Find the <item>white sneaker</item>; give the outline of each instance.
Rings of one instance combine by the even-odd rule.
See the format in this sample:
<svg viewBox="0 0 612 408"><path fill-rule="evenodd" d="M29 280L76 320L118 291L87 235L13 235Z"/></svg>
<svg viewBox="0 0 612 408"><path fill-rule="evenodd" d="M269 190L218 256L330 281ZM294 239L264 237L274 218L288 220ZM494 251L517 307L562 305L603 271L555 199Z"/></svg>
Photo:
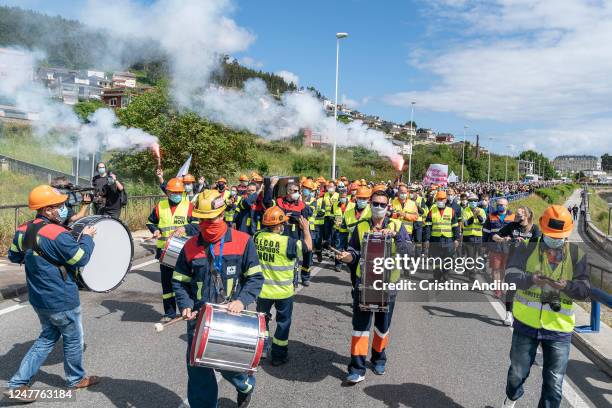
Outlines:
<svg viewBox="0 0 612 408"><path fill-rule="evenodd" d="M512 326L513 322L513 317L512 312L508 311L506 313L505 321L504 319L504 324L507 326Z"/></svg>
<svg viewBox="0 0 612 408"><path fill-rule="evenodd" d="M515 406L516 401L513 401L509 399L506 397L502 406L502 408L514 408Z"/></svg>

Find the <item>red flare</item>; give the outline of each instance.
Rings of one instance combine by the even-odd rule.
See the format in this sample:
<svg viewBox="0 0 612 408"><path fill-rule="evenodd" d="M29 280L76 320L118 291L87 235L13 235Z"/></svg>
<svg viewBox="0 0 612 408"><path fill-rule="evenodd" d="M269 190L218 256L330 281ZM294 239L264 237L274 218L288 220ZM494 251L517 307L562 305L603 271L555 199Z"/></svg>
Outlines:
<svg viewBox="0 0 612 408"><path fill-rule="evenodd" d="M404 158L400 155L394 156L396 157L391 158L391 160L397 170L401 172L403 170L404 164Z"/></svg>
<svg viewBox="0 0 612 408"><path fill-rule="evenodd" d="M153 154L157 160L158 168L161 168L161 160L160 147L158 143L154 143L151 145L151 149L153 153Z"/></svg>

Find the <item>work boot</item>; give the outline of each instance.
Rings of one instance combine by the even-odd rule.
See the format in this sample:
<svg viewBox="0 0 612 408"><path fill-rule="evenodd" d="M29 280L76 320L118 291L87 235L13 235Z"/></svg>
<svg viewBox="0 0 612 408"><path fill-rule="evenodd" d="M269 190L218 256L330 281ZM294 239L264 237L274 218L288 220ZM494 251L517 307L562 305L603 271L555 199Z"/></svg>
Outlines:
<svg viewBox="0 0 612 408"><path fill-rule="evenodd" d="M377 375L384 375L385 373L385 364L383 363L373 364L373 372Z"/></svg>
<svg viewBox="0 0 612 408"><path fill-rule="evenodd" d="M30 387L26 385L22 385L17 388L12 388L7 390L3 393L6 398L13 402L26 403L31 403L36 401L36 398Z"/></svg>
<svg viewBox="0 0 612 408"><path fill-rule="evenodd" d="M303 280L302 283L303 286L306 287L310 286L310 281L308 280Z"/></svg>
<svg viewBox="0 0 612 408"><path fill-rule="evenodd" d="M275 367L286 364L288 360L288 358L286 357L284 358L273 358L271 362L271 365Z"/></svg>
<svg viewBox="0 0 612 408"><path fill-rule="evenodd" d="M252 394L252 392L246 393L238 392L237 399L237 407L240 408L245 408L249 406L251 400Z"/></svg>
<svg viewBox="0 0 612 408"><path fill-rule="evenodd" d="M99 377L95 376L87 376L89 377L84 377L81 381L72 387L77 389L86 388L94 385L100 382L100 381Z"/></svg>

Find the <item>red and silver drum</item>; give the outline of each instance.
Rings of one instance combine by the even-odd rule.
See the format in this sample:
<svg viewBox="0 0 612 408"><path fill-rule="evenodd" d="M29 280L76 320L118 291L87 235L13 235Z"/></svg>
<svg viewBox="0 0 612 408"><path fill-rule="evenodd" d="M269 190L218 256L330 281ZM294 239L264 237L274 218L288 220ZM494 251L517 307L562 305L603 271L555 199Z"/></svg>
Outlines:
<svg viewBox="0 0 612 408"><path fill-rule="evenodd" d="M361 257L360 261L361 279L359 290L359 306L362 311L383 312L388 311L390 292L380 283L389 283L392 271L385 268L382 273L376 273L374 266L375 259L382 258L392 257L392 252L393 238L380 233L370 232L366 232L361 243ZM375 289L374 284L375 281L379 281Z"/></svg>
<svg viewBox="0 0 612 408"><path fill-rule="evenodd" d="M265 338L266 326L264 314L251 311L244 311L237 315L228 313L226 306L207 303L201 310L199 314L190 352L190 365L195 366L200 366L229 371L252 373L256 372L263 350Z"/></svg>
<svg viewBox="0 0 612 408"><path fill-rule="evenodd" d="M131 267L134 248L131 234L126 226L121 221L109 216L97 216L84 217L71 224L72 234L75 238L80 239L83 229L88 226L95 227L97 231L93 239L95 246L89 261L84 267L80 268L76 278L87 289L94 292L108 292L120 286Z"/></svg>
<svg viewBox="0 0 612 408"><path fill-rule="evenodd" d="M178 257L183 247L190 237L186 236L181 236L174 234L169 237L161 254L159 261L160 263L173 269L175 268Z"/></svg>

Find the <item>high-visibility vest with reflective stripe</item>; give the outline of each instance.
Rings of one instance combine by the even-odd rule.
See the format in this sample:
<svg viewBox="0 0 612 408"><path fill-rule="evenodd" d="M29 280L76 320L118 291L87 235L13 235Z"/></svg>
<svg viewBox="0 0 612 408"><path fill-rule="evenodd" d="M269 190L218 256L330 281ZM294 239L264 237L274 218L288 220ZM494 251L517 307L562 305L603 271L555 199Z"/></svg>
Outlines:
<svg viewBox="0 0 612 408"><path fill-rule="evenodd" d="M438 207L432 207L431 214L431 237L442 237L451 238L453 237L452 230L453 225L452 220L453 211L451 207L446 207L441 215Z"/></svg>
<svg viewBox="0 0 612 408"><path fill-rule="evenodd" d="M348 229L343 226L343 223L344 213L343 213L339 202L338 202L333 205L333 209L332 214L333 214L335 223L334 224L334 229L338 231L339 232L348 232ZM349 203L347 203L345 209L345 213L348 208L349 204Z"/></svg>
<svg viewBox="0 0 612 408"><path fill-rule="evenodd" d="M356 214L357 208L355 204L347 208L344 214L344 219L350 236L359 222L362 221L369 220L371 217L371 209L368 203L365 208L361 211L361 215L359 219L357 219Z"/></svg>
<svg viewBox="0 0 612 408"><path fill-rule="evenodd" d="M324 199L321 197L316 200L316 206L315 217L314 224L317 225L323 225L324 223L324 215L318 216L316 213L317 212L326 210L325 203Z"/></svg>
<svg viewBox="0 0 612 408"><path fill-rule="evenodd" d="M517 290L513 304L513 317L526 325L535 328L541 328L552 331L563 332L572 332L575 326L575 317L573 309L573 301L560 290L559 295L561 308L558 313L552 310L549 303L542 304L542 287L534 285L527 290ZM529 274L541 274L555 280L564 279L569 282L573 277L574 264L578 263L585 254L579 248L577 252L577 259L573 260L568 244L565 243L563 259L553 271L548 261L546 253L540 249L540 240L527 260L525 272Z"/></svg>
<svg viewBox="0 0 612 408"><path fill-rule="evenodd" d="M312 209L312 213L310 217L308 218L309 226L310 230L315 230L316 220L316 214L318 207L318 200L317 200L313 197L306 201L304 201L305 205L310 207Z"/></svg>
<svg viewBox="0 0 612 408"><path fill-rule="evenodd" d="M416 223L417 222L423 222L424 218L424 216L420 214L420 213L418 210L419 209L422 207L424 199L422 196L418 195L417 194L416 200L414 200L417 206L417 210L418 216Z"/></svg>
<svg viewBox="0 0 612 408"><path fill-rule="evenodd" d="M259 297L269 299L284 299L293 296L294 292L294 271L296 260L287 258L287 250L289 237L263 230L254 235L254 241L256 246L260 264L264 277L264 283L261 291ZM301 244L299 240L297 252L301 254Z"/></svg>
<svg viewBox="0 0 612 408"><path fill-rule="evenodd" d="M333 205L338 202L339 194L340 193L335 192L332 194L326 192L323 197L323 199L325 206L325 217L330 217L334 215L332 213L333 209Z"/></svg>
<svg viewBox="0 0 612 408"><path fill-rule="evenodd" d="M158 211L159 221L157 226L161 234L156 243L157 248L163 249L168 238L178 227L188 224L189 203L190 203L185 194L183 194L183 199L176 207L173 214L168 199L163 200L158 203Z"/></svg>
<svg viewBox="0 0 612 408"><path fill-rule="evenodd" d="M392 208L393 212L402 212L407 214L416 215L418 216L418 209L416 204L412 199L407 199L403 205L398 198L392 199ZM412 234L413 230L413 221L410 221L398 218L404 226L409 234Z"/></svg>
<svg viewBox="0 0 612 408"><path fill-rule="evenodd" d="M474 220L472 224L468 225L463 224L463 236L468 236L483 237L483 225L478 218L478 215L482 215L483 219L487 217L486 216L483 209L477 208L471 209L470 207L462 208L462 219L467 220L473 217Z"/></svg>
<svg viewBox="0 0 612 408"><path fill-rule="evenodd" d="M357 224L357 228L359 240L362 250L364 244L363 240L365 233L371 231L371 227L370 222L365 220ZM393 219L389 219L389 223L386 228L398 233L402 225L400 221ZM400 272L398 269L394 269L391 273L390 282L397 282L400 277ZM392 250L391 256L395 257L396 251L395 239L393 239ZM361 261L357 265L356 276L361 278L361 271L360 267Z"/></svg>
<svg viewBox="0 0 612 408"><path fill-rule="evenodd" d="M234 204L236 208L230 209L229 208L230 203L231 205L230 199L226 200L226 205L227 205L226 209L224 213L224 218L226 222L232 222L237 212L239 212L239 208L238 207L243 197L237 196Z"/></svg>

